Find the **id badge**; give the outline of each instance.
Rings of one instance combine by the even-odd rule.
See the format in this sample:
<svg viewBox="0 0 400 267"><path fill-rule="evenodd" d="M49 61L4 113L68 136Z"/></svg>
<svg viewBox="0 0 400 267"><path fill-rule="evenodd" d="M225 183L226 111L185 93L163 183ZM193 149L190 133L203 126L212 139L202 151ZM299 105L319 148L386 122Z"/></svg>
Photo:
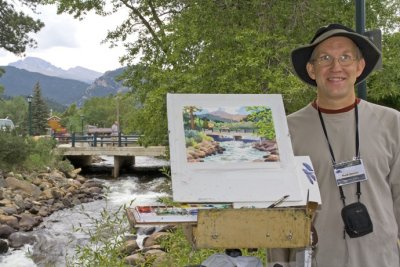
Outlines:
<svg viewBox="0 0 400 267"><path fill-rule="evenodd" d="M333 166L334 173L337 185L337 186L341 186L357 182L359 182L367 180L367 178L363 162L361 159L355 159L355 160L344 162L338 163Z"/></svg>

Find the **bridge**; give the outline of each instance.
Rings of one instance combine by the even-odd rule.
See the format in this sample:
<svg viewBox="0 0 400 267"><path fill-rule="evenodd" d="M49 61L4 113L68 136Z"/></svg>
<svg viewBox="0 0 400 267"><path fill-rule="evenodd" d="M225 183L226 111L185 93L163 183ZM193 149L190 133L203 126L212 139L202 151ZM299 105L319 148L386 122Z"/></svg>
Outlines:
<svg viewBox="0 0 400 267"><path fill-rule="evenodd" d="M113 177L115 178L119 176L121 168L131 166L135 164L135 156L149 156L154 157L166 155L166 147L162 146L151 146L145 147L138 145L138 136L124 136L120 134L116 137L102 138L100 139L95 136L77 136L73 134L72 136L55 137L59 144L56 149L57 152L65 157L76 167L83 167L92 164L92 156L113 156L114 160Z"/></svg>

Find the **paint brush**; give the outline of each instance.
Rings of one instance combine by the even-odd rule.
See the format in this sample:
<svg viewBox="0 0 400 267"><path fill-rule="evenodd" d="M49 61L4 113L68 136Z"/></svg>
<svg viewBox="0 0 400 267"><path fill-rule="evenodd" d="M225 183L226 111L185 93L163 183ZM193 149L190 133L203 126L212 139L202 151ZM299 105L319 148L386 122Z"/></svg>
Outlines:
<svg viewBox="0 0 400 267"><path fill-rule="evenodd" d="M273 203L269 206L266 208L273 208L279 205L280 204L290 196L288 195L286 195L284 196Z"/></svg>

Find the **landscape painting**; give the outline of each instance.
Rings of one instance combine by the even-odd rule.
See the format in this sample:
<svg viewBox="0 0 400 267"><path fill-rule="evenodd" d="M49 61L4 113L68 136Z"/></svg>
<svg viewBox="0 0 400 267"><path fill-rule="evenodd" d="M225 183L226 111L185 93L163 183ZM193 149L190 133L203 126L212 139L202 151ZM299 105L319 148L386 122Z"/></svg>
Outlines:
<svg viewBox="0 0 400 267"><path fill-rule="evenodd" d="M220 106L216 107L208 106L184 106L182 110L187 162L275 162L279 161L279 153L271 107L265 106Z"/></svg>
<svg viewBox="0 0 400 267"><path fill-rule="evenodd" d="M295 161L281 95L275 94L167 94L167 110L172 188L174 201L180 202L209 203L269 202L275 201L285 195L290 195L289 202L302 201L305 196L301 191L301 186L297 176Z"/></svg>

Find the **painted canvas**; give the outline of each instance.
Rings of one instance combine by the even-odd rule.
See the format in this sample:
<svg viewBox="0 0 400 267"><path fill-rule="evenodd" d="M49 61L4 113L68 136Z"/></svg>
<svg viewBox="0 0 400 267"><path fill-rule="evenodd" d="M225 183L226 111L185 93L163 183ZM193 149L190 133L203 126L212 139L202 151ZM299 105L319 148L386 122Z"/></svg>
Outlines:
<svg viewBox="0 0 400 267"><path fill-rule="evenodd" d="M180 202L264 202L273 201L284 195L290 195L291 201L299 201L303 199L300 188L300 184L296 176L295 159L293 153L281 95L273 94L266 95L254 94L239 95L229 94L167 94L167 108L172 185L174 200Z"/></svg>
<svg viewBox="0 0 400 267"><path fill-rule="evenodd" d="M279 161L279 151L276 140L275 134L275 130L271 108L266 106L228 106L218 107L184 106L182 110L187 158L187 162L274 162Z"/></svg>

